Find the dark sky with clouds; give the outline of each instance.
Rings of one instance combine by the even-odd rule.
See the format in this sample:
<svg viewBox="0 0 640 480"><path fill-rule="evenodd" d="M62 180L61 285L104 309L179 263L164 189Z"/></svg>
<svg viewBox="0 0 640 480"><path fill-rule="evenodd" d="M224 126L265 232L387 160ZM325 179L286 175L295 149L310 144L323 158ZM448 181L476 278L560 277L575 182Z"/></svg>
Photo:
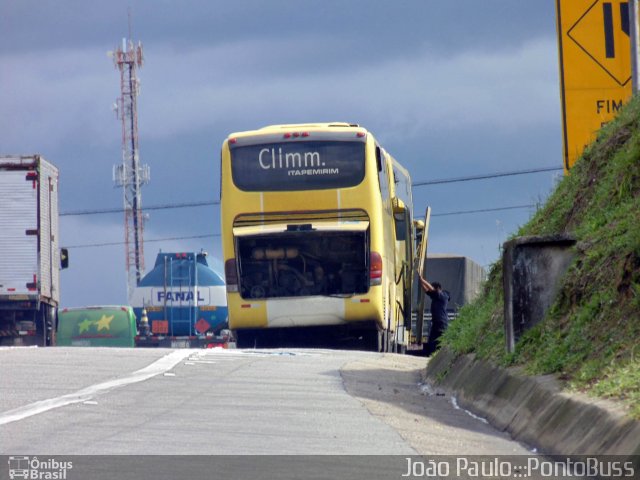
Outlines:
<svg viewBox="0 0 640 480"><path fill-rule="evenodd" d="M562 165L558 67L553 0L436 1L432 0L365 1L361 0L180 1L126 1L4 0L0 3L0 111L0 142L2 153L41 153L60 168L61 211L121 207L123 192L112 185L112 166L121 162L120 124L110 107L119 95L119 74L108 55L127 34L127 7L132 9L134 39L144 44L146 63L140 71L139 121L141 162L151 166L151 183L143 188L143 205L217 200L219 193L219 150L228 133L277 123L343 121L359 123L371 130L390 153L408 167L415 182L503 171ZM71 246L71 269L62 272L62 302L64 306L126 302L124 246L84 247L79 246L124 240L123 214L61 217L61 244ZM421 214L428 203L435 213L532 204L546 199L557 176L551 173L414 188L415 214ZM465 254L485 266L498 259L498 246L531 216L530 208L479 214L433 217L430 250ZM145 243L146 264L151 266L159 249L166 251L207 249L212 259L221 257L217 206L151 211L145 234L146 239L207 235L212 237Z"/></svg>

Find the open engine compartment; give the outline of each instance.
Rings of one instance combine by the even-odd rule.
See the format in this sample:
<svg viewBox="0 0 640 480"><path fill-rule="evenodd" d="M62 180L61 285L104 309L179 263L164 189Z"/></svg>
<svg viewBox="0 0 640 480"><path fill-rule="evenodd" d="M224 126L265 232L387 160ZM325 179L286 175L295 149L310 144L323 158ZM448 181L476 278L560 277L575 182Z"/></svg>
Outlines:
<svg viewBox="0 0 640 480"><path fill-rule="evenodd" d="M369 248L368 231L318 231L306 226L298 226L285 232L241 237L236 237L236 247L239 277L239 290L243 299L256 299L320 295L349 295L366 293L369 288Z"/></svg>

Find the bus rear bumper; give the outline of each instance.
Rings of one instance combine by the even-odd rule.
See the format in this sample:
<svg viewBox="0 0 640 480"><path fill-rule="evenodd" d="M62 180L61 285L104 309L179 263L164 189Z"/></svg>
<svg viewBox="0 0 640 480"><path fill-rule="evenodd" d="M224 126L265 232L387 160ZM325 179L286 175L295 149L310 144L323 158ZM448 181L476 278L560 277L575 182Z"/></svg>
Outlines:
<svg viewBox="0 0 640 480"><path fill-rule="evenodd" d="M344 297L340 296L316 296L261 300L242 301L234 308L230 308L229 324L231 329L246 328L282 328L347 325L363 321L376 321L380 324L382 315L375 306L380 302L375 302L369 294Z"/></svg>
<svg viewBox="0 0 640 480"><path fill-rule="evenodd" d="M267 321L270 328L338 325L345 323L345 298L321 297L306 297L293 300L279 299L271 299L266 301Z"/></svg>

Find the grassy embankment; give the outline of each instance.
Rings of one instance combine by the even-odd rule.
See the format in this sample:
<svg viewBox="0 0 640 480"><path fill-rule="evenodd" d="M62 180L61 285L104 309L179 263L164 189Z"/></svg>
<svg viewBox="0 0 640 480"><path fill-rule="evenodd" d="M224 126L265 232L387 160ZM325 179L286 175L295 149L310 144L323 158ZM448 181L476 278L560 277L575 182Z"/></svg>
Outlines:
<svg viewBox="0 0 640 480"><path fill-rule="evenodd" d="M597 396L622 400L628 407L631 415L640 419L640 97L632 100L621 112L616 120L605 126L572 170L571 174L563 179L547 202L515 236L572 233L578 241L576 258L562 281L561 292L544 320L526 333L517 345L515 353L506 354L503 327L502 262L497 262L491 269L481 298L465 308L443 337L443 343L458 353L473 353L502 366L521 365L530 374L555 374L571 388L581 390Z"/></svg>

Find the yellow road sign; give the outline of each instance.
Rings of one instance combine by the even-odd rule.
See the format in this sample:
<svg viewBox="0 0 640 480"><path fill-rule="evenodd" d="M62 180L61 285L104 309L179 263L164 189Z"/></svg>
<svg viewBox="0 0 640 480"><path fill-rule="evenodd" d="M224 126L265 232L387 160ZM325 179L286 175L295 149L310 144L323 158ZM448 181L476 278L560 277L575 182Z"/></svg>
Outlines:
<svg viewBox="0 0 640 480"><path fill-rule="evenodd" d="M592 142L601 126L612 119L631 95L631 54L629 9L628 1L616 0L556 0L558 42L559 46L561 96L563 123L564 168L566 173L571 168L588 144Z"/></svg>

